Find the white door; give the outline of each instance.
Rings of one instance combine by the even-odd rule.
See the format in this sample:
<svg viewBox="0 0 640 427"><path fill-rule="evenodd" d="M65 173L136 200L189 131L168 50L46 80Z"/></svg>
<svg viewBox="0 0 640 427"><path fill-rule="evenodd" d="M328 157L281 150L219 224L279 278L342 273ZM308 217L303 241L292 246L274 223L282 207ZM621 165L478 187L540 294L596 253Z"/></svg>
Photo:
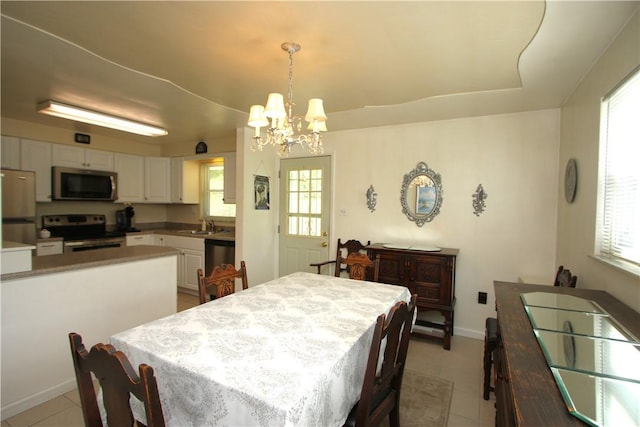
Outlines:
<svg viewBox="0 0 640 427"><path fill-rule="evenodd" d="M280 164L281 168L280 177L280 202L279 275L283 276L298 271L316 272L315 267L309 267L311 263L322 262L329 259L329 246L328 237L330 233L330 219L331 160L328 155L318 157L282 159Z"/></svg>

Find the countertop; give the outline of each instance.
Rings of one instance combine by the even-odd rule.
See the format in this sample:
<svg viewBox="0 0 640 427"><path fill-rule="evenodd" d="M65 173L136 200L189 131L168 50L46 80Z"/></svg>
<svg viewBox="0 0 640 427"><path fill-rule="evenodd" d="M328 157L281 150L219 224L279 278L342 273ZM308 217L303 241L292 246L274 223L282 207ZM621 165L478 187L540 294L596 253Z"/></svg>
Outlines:
<svg viewBox="0 0 640 427"><path fill-rule="evenodd" d="M135 246L115 248L107 248L99 250L44 256L36 256L32 258L32 270L21 272L0 275L0 280L4 281L9 280L63 272L75 270L135 261L168 256L173 255L178 255L179 251L174 248L159 246L140 245L142 246Z"/></svg>
<svg viewBox="0 0 640 427"><path fill-rule="evenodd" d="M155 234L172 235L193 238L212 240L235 241L235 231L209 232L203 232L199 231L195 232L193 230L175 229L152 229L148 230L143 230L136 232L128 232L127 236L143 234Z"/></svg>
<svg viewBox="0 0 640 427"><path fill-rule="evenodd" d="M127 236L131 236L148 234L165 235L172 235L193 238L212 240L235 241L235 231L227 231L208 234L201 234L201 232L196 233L192 233L192 230L176 229L168 229L159 228L155 229L149 229L132 232L127 232ZM46 238L48 239L40 238L37 239L36 243L51 242L64 240L60 237Z"/></svg>
<svg viewBox="0 0 640 427"><path fill-rule="evenodd" d="M2 242L2 246L1 248L2 252L19 251L23 251L32 250L36 249L36 246L28 244L15 242L11 241L3 240Z"/></svg>

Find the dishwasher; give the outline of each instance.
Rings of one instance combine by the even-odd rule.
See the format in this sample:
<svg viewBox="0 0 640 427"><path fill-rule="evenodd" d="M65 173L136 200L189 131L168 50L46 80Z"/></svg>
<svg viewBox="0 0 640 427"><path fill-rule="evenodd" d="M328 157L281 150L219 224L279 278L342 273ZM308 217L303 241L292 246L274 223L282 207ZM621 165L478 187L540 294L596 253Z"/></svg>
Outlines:
<svg viewBox="0 0 640 427"><path fill-rule="evenodd" d="M205 239L205 275L210 275L214 267L221 264L230 264L235 266L235 241L225 240Z"/></svg>

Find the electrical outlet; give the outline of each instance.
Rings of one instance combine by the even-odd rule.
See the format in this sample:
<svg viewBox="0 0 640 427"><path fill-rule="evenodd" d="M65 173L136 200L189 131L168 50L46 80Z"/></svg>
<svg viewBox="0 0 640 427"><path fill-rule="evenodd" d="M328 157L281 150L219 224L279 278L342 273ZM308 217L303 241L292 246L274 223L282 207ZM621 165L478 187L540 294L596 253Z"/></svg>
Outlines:
<svg viewBox="0 0 640 427"><path fill-rule="evenodd" d="M485 292L478 292L478 303L481 304L487 304L487 293Z"/></svg>

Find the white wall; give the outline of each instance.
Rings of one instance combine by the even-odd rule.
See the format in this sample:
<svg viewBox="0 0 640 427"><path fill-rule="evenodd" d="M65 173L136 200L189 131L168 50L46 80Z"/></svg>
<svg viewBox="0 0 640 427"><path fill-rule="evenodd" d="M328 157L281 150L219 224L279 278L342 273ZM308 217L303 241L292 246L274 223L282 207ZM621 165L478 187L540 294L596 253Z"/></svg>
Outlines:
<svg viewBox="0 0 640 427"><path fill-rule="evenodd" d="M559 110L547 110L524 113L443 121L330 133L325 138L326 151L335 152L335 187L334 212L347 211L347 216L335 215L331 240L354 238L376 242L411 242L460 249L457 267L455 333L482 338L485 318L494 314L493 280L517 281L520 275L545 276L552 280L555 267L555 249L559 128ZM403 176L415 167L422 160L436 172L441 174L444 195L440 214L420 228L403 215L399 199ZM486 211L478 217L473 214L472 195L480 183L488 194ZM367 209L365 192L371 184L378 194L376 210L372 213ZM487 306L476 303L478 290L490 294Z"/></svg>
<svg viewBox="0 0 640 427"><path fill-rule="evenodd" d="M259 284L275 278L277 274L277 193L276 189L278 182L274 151L272 147L267 147L262 151L252 152L249 147L251 142L252 130L248 128L241 128L237 130L236 182L236 265L245 259L249 286ZM254 175L270 176L271 198L271 210L255 210L254 189Z"/></svg>
<svg viewBox="0 0 640 427"><path fill-rule="evenodd" d="M412 242L460 249L457 269L455 333L479 338L483 336L484 318L494 314L493 280L517 281L520 275L544 276L551 282L555 271L555 246L558 181L559 109L523 113L326 133L324 137L325 153L332 155L334 168L333 225L330 235L333 253L338 238L377 242ZM415 167L420 160L442 175L444 199L440 214L431 222L420 228L403 216L399 199L403 176ZM277 220L277 199L272 196L272 211L253 211L252 183L245 182L244 209L238 216L245 260L253 259L264 269L271 256L262 252L278 252L273 236ZM238 158L244 158L244 179L252 180L252 175L258 167L270 174L269 162L273 160L273 150L260 156L248 150L248 141L238 137ZM472 195L481 183L488 194L486 211L478 217L473 214ZM366 206L366 190L372 184L378 194L377 208L372 214ZM487 305L477 304L477 291L487 291L489 298ZM275 277L278 261L274 259L271 274ZM338 214L344 209L347 215Z"/></svg>
<svg viewBox="0 0 640 427"><path fill-rule="evenodd" d="M1 294L1 416L5 419L75 388L76 384L68 338L70 332L79 332L88 348L98 342L107 343L110 335L176 312L176 290L177 258L175 254L162 257L12 280L4 281L0 284ZM153 304L148 304L152 295Z"/></svg>
<svg viewBox="0 0 640 427"><path fill-rule="evenodd" d="M562 188L558 195L558 231L557 264L563 264L578 276L577 286L581 288L598 289L605 290L635 310L640 312L640 278L592 258L595 236L599 139L600 100L619 82L636 67L640 66L640 12L636 12L619 36L594 66L562 108L561 142L559 180L564 183L564 168L569 158L575 158L577 162L578 179L577 191L574 203L568 204L564 199Z"/></svg>

